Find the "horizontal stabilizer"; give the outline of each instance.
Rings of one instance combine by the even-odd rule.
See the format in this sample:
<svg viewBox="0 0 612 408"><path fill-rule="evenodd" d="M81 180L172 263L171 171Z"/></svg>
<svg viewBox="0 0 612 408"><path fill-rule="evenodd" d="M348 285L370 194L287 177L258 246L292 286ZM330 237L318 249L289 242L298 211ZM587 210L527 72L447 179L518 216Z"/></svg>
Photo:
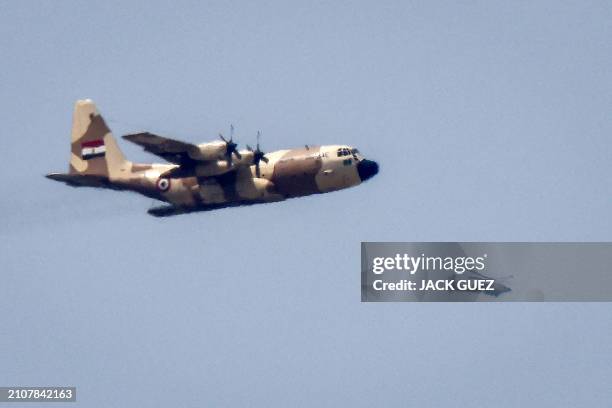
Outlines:
<svg viewBox="0 0 612 408"><path fill-rule="evenodd" d="M110 183L108 178L104 176L96 175L75 174L57 173L46 174L47 178L57 181L63 182L70 186L77 187L95 187L100 188L121 189L111 183Z"/></svg>

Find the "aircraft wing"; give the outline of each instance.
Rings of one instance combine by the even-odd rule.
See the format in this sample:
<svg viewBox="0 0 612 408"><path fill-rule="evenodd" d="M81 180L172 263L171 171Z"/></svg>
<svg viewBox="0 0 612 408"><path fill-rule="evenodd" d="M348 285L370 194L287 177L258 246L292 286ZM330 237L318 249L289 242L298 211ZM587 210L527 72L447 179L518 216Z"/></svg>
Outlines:
<svg viewBox="0 0 612 408"><path fill-rule="evenodd" d="M137 133L124 135L123 138L144 148L144 150L161 157L169 162L181 165L193 163L195 160L191 157L190 152L194 152L198 149L196 145L164 137L148 132Z"/></svg>
<svg viewBox="0 0 612 408"><path fill-rule="evenodd" d="M232 139L213 142L197 145L168 138L147 132L123 135L124 139L143 147L145 151L152 153L179 166L162 173L161 177L176 178L188 177L195 175L198 168L204 170L197 174L202 177L213 176L235 171L238 167L250 166L253 162L253 151L239 153L236 149L237 144L232 142ZM236 160L232 162L232 155L236 156ZM245 154L245 160L241 160Z"/></svg>

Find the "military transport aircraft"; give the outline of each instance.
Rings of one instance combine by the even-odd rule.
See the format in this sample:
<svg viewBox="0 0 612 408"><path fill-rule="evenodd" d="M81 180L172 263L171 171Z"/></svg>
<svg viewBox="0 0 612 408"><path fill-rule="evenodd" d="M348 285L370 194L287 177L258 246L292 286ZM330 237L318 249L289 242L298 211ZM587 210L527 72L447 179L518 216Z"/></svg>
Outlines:
<svg viewBox="0 0 612 408"><path fill-rule="evenodd" d="M238 150L233 138L233 126L229 140L220 134L220 140L197 145L160 136L147 132L124 135L123 138L140 146L146 151L161 157L172 164L141 164L130 162L125 158L112 134L93 102L88 99L76 101L74 112L71 137L71 155L68 173L50 173L46 177L77 187L84 186L134 191L170 204L149 209L148 213L155 216L166 216L233 206L280 201L290 198L328 192L355 186L377 174L379 165L374 161L368 160L355 148L344 145L312 146L264 153L260 149L258 132L256 149Z"/></svg>

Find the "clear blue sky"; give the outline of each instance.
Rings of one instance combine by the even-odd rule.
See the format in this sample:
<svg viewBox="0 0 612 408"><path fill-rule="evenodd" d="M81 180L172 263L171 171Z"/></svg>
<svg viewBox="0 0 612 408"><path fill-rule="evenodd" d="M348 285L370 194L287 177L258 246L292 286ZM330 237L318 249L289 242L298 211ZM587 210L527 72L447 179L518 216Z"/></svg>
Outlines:
<svg viewBox="0 0 612 408"><path fill-rule="evenodd" d="M80 407L320 406L607 407L612 397L612 324L610 304L360 304L360 241L611 240L610 208L612 159L612 5L606 1L354 2L28 2L0 3L0 101L3 192L0 202L0 385L77 385ZM381 164L380 175L352 190L275 204L202 213L161 220L146 215L152 200L128 193L70 188L43 178L44 173L67 169L71 113L75 99L94 98L116 135L145 129L195 142L207 141L233 122L241 145L254 142L257 129L263 130L262 147L269 150L306 144L350 143ZM156 159L121 141L121 147L131 160L150 161Z"/></svg>

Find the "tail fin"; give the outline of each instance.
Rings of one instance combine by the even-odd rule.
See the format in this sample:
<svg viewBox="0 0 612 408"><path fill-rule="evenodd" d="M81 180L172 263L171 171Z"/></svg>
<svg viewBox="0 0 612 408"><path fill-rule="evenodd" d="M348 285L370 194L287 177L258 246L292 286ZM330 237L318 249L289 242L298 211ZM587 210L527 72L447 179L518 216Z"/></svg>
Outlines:
<svg viewBox="0 0 612 408"><path fill-rule="evenodd" d="M119 148L111 132L92 100L86 99L76 101L74 109L71 138L71 156L69 168L69 175L85 175L100 176L110 179L115 177L128 162Z"/></svg>

